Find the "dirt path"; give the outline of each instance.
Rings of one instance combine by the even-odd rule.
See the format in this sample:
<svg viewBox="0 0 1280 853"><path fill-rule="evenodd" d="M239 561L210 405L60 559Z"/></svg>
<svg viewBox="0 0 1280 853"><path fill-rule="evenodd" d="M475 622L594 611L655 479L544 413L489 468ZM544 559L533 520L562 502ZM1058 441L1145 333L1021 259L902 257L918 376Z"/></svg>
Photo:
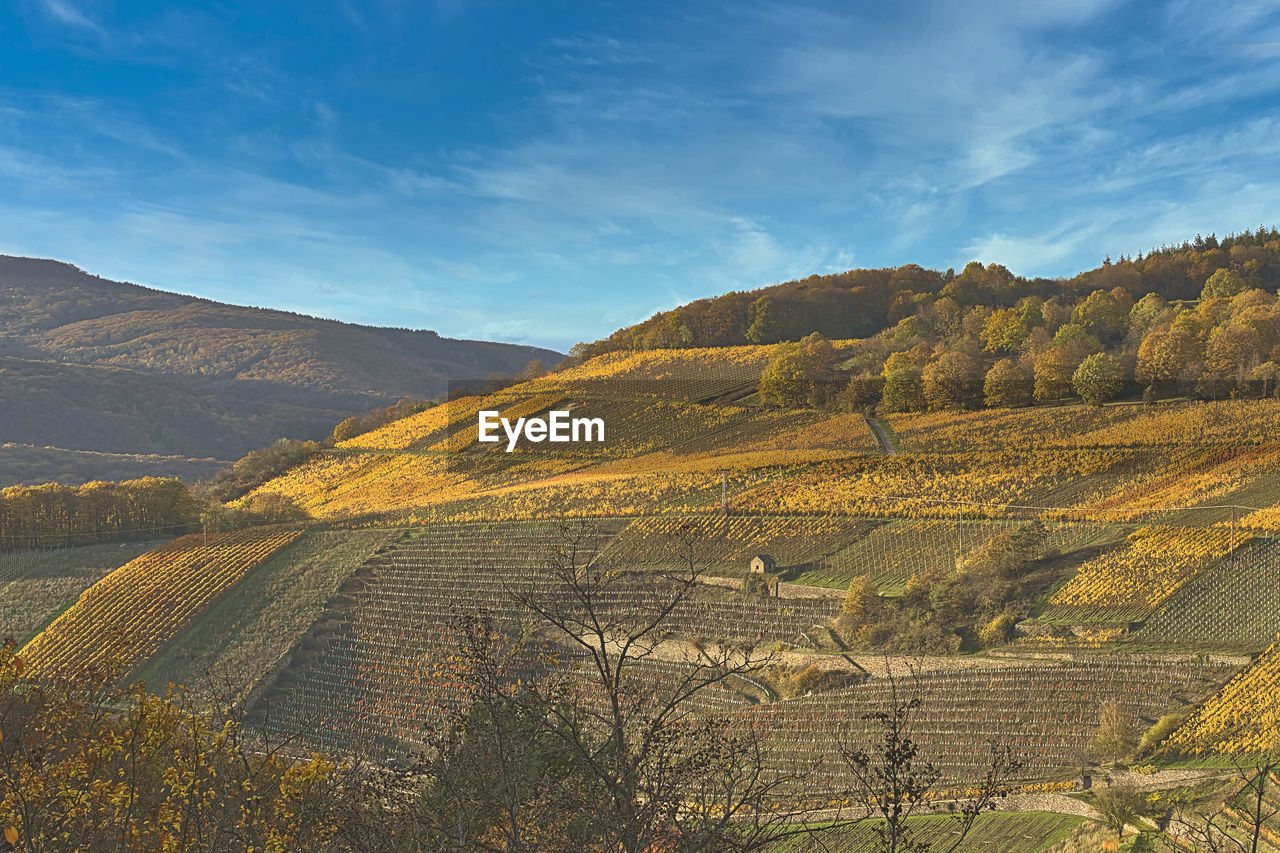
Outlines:
<svg viewBox="0 0 1280 853"><path fill-rule="evenodd" d="M876 435L879 442L886 455L891 456L897 455L898 451L894 446L884 426L875 418L867 417L866 419L868 424Z"/></svg>
<svg viewBox="0 0 1280 853"><path fill-rule="evenodd" d="M800 668L815 665L820 669L864 673L874 678L885 678L891 673L896 679L908 678L913 673L950 672L1004 669L1021 666L1034 665L1034 661L985 657L962 657L936 656L914 657L902 655L890 656L852 652L844 654L793 649L769 652L774 662ZM701 651L690 641L683 639L667 639L657 644L652 654L655 659L671 662L690 663L706 659ZM716 658L725 654L725 650L712 642L704 646L707 653Z"/></svg>
<svg viewBox="0 0 1280 853"><path fill-rule="evenodd" d="M1053 793L1042 794L1013 794L1002 800L996 806L997 811L1040 811L1079 816L1093 820L1100 820L1101 816L1091 805L1063 794Z"/></svg>
<svg viewBox="0 0 1280 853"><path fill-rule="evenodd" d="M780 582L778 586L778 598L819 598L844 599L847 590L817 587L786 582ZM725 587L738 590L743 582L739 579L705 575L701 575L698 580L702 583L715 586Z"/></svg>

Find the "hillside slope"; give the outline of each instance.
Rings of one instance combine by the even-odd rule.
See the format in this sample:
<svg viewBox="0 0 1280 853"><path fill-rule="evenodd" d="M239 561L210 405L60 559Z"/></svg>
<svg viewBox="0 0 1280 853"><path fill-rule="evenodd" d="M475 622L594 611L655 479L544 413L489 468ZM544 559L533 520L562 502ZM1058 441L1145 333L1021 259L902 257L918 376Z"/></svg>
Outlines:
<svg viewBox="0 0 1280 853"><path fill-rule="evenodd" d="M102 655L105 626L124 626L132 644L113 651L147 683L182 682L196 690L209 672L252 706L273 733L330 748L368 748L392 758L422 746L421 734L443 709L467 698L454 658L457 614L478 607L511 637L536 624L516 595L565 596L553 573L566 560L596 561L608 583L600 599L610 619L688 574L705 580L664 617L661 652L637 671L656 684L668 683L704 651L758 644L777 655L754 677L697 698L697 707L789 735L770 759L793 771L837 752L847 726L886 704L892 689L880 673L910 657L925 704L915 726L947 784L966 784L981 775L986 740L1015 746L1027 760L1016 781L1027 793L1073 786L1098 731L1100 705L1122 701L1128 727L1141 733L1173 713L1191 720L1190 748L1214 751L1223 736L1219 716L1191 715L1204 699L1234 710L1238 692L1222 686L1270 642L1279 623L1280 400L1245 400L889 414L881 419L899 453L887 455L858 411L757 407L752 392L779 345L608 354L481 397L458 398L328 446L246 497L286 494L320 526L296 518L290 529L189 536L142 555L100 581L31 641L23 652L36 673L92 674ZM513 420L561 409L604 420L606 440L589 445L520 440L512 450L478 442L478 412L492 409ZM1248 677L1265 697L1275 692L1274 651ZM840 790L843 773L832 763L813 783ZM52 609L29 614L8 603L24 627ZM767 574L747 570L756 555L770 556ZM837 340L837 357L858 345Z"/></svg>
<svg viewBox="0 0 1280 853"><path fill-rule="evenodd" d="M773 351L771 347L727 347L702 350L661 350L607 355L488 396L458 399L341 442L257 489L288 495L316 518L398 514L443 521L716 511L726 495L730 506L747 514L954 517L962 501L968 514L1004 516L1006 505L1059 508L1096 523L1126 522L1146 508L1240 504L1242 523L1274 530L1277 495L1270 480L1280 463L1280 401L1265 400L1076 406L886 415L903 453L885 456L862 415L831 409L758 407L747 398L720 402L750 390ZM608 442L589 446L520 445L512 454L476 443L477 412L489 408L511 418L538 414L556 407L605 420ZM1225 520L1221 509L1196 511L1195 524ZM1186 523L1175 514L1159 523ZM858 344L838 341L838 353Z"/></svg>
<svg viewBox="0 0 1280 853"><path fill-rule="evenodd" d="M1212 280L1212 295L1229 297L1253 287L1273 293L1280 284L1280 229L1261 227L1219 239L1212 235L1110 262L1068 278L1022 277L998 263L970 262L962 271L926 269L911 263L895 268L855 269L829 275L814 275L753 290L698 299L617 331L603 340L578 344L572 352L585 356L636 349L712 347L797 340L815 330L830 338L863 338L896 329L937 344L960 329L963 314L978 310L964 334L974 336L992 314L1032 300L1038 314L1045 301L1069 309L1097 291L1123 293L1129 305L1150 293L1169 303L1198 299ZM1100 332L1107 345L1104 313L1094 304L1071 321L1085 324L1091 332ZM1046 320L1056 327L1062 322L1046 317L1031 322L1025 333Z"/></svg>
<svg viewBox="0 0 1280 853"><path fill-rule="evenodd" d="M271 310L234 306L102 279L58 261L0 256L0 442L62 449L232 459L282 436L320 439L340 420L407 396L428 397L443 393L449 380L517 372L535 357L554 364L557 353L532 347L442 338L434 332L367 327ZM0 463L0 484L37 479L42 469L34 456L21 468ZM63 468L50 473L65 482L76 480Z"/></svg>

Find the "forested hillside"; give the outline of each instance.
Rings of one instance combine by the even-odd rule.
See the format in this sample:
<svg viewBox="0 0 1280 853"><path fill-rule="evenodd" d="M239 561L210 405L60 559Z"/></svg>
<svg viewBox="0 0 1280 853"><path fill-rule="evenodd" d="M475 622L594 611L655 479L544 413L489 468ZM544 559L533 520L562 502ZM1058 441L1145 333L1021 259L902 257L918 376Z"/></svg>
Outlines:
<svg viewBox="0 0 1280 853"><path fill-rule="evenodd" d="M0 256L0 442L13 444L0 459L0 484L43 480L84 481L102 473L96 468L78 469L76 451L194 457L193 462L151 460L131 469L126 460L114 460L113 475L208 474L208 458L233 459L282 437L325 438L336 422L407 397L433 397L445 392L447 381L518 372L534 358L554 365L558 354L531 347L443 338L433 332L366 327L271 310L233 306L94 277L64 262ZM24 454L22 444L40 449Z"/></svg>
<svg viewBox="0 0 1280 853"><path fill-rule="evenodd" d="M1280 230L1263 228L1220 239L1213 236L1111 262L1068 279L1023 278L998 264L969 263L959 274L907 265L893 269L859 269L696 301L573 350L581 358L614 351L737 345L797 341L815 331L826 338L864 338L841 366L849 373L848 402L895 411L981 405L1021 405L1078 396L1095 403L1146 388L1149 396L1190 395L1206 398L1276 392L1280 371L1280 316L1275 293L1280 284Z"/></svg>

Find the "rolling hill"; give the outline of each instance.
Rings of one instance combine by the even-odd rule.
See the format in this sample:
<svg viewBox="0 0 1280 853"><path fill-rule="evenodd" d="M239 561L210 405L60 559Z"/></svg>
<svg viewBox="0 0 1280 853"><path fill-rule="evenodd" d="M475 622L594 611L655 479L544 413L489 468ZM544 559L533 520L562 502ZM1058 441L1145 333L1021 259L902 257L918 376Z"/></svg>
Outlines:
<svg viewBox="0 0 1280 853"><path fill-rule="evenodd" d="M407 397L433 397L445 392L448 380L483 378L494 373L516 373L535 357L553 365L560 355L533 347L443 338L431 331L367 327L272 310L234 306L95 277L63 262L0 255L0 442L7 445L0 459L0 484L49 480L76 482L106 475L206 475L220 460L231 460L281 437L321 439L337 421ZM116 457L110 465L93 465L81 452L176 457L134 461Z"/></svg>
<svg viewBox="0 0 1280 853"><path fill-rule="evenodd" d="M543 616L582 605L567 577L589 585L609 635L660 611L661 625L628 675L656 696L744 649L768 650L767 663L680 700L693 719L710 714L731 732L762 731L767 774L804 777L804 796L837 797L852 778L837 757L851 738L873 738L876 718L906 684L919 702L911 733L948 791L981 782L991 742L1019 757L1008 784L1025 808L1089 815L1068 792L1128 761L1150 790L1175 791L1190 778L1238 796L1237 770L1280 737L1273 701L1280 687L1280 400L1242 378L1229 399L1120 399L1100 405L875 406L841 397L768 405L772 376L809 350L821 351L841 385L869 365L911 352L938 359L928 335L882 333L870 339L605 351L495 392L458 397L335 441L223 507L230 518L258 503L283 503L295 512L272 524L220 532L211 527L153 546L97 546L0 554L0 634L11 635L32 679L115 678L185 686L194 702L233 700L273 738L393 766L430 748L430 733L472 701L459 615L476 613L503 641L538 650L539 666L507 674L578 690L591 709L591 670L572 630ZM1259 351L1280 309L1273 296L1252 288L1187 307L1160 306L1171 325L1197 315L1204 352L1249 322ZM602 440L552 445L527 432L512 446L478 440L481 411L513 421L549 417L554 410L604 423ZM976 304L947 341L990 363L975 337L998 311ZM104 336L100 363L55 365L67 377L81 370L140 372ZM1141 349L1141 337L1118 327L1101 336L1121 360ZM1046 299L1040 319L1066 327L1075 308ZM1100 735L1110 718L1125 737L1114 751ZM938 313L922 299L915 330ZM757 555L770 556L763 575L747 568ZM1027 346L1052 349L1047 331Z"/></svg>
<svg viewBox="0 0 1280 853"><path fill-rule="evenodd" d="M395 755L410 747L454 678L447 667L450 618L458 607L483 606L504 626L520 612L509 600L559 546L566 515L588 523L593 551L637 587L618 592L623 602L682 565L679 543L693 540L706 584L667 619L667 643L703 648L742 643L767 643L795 670L817 662L850 676L875 670L882 651L927 656L928 737L952 733L934 746L939 765L954 784L971 780L984 736L1022 744L1030 755L1021 784L1068 786L1079 755L1090 747L1099 704L1120 698L1139 731L1170 713L1188 714L1266 646L1280 619L1280 603L1262 592L1274 570L1278 404L1268 400L897 414L882 418L899 452L890 455L862 413L758 407L751 394L777 346L609 354L482 397L460 398L337 443L257 489L290 496L311 518L282 528L184 538L126 563L115 575L75 574L86 593L57 615L23 652L38 672L74 673L94 666L102 649L80 641L108 621L128 628L129 645L116 651L138 677L199 687L201 669L224 663L240 698L269 704L282 735L300 734L335 749L372 744ZM806 749L778 759L801 764L834 747L824 718L855 719L883 698L879 681L786 698L790 675L708 696L710 708L805 734ZM513 452L476 442L476 413L487 408L513 419L562 409L605 420L608 440L588 447L521 443ZM772 554L786 589L764 597L738 591L749 558ZM850 610L844 589L867 582L865 599ZM15 566L12 584L26 583L36 570ZM27 627L40 615L21 611L12 622ZM654 678L672 675L655 661Z"/></svg>

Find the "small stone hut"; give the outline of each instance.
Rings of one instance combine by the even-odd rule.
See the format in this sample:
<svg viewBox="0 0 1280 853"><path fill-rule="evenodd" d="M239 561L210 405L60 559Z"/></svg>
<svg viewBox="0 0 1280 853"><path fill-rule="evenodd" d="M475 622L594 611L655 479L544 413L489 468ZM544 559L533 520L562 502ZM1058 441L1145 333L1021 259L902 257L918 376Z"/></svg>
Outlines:
<svg viewBox="0 0 1280 853"><path fill-rule="evenodd" d="M742 591L747 592L762 590L768 595L777 596L780 576L777 572L776 561L770 555L758 554L751 559L748 572L744 578Z"/></svg>

